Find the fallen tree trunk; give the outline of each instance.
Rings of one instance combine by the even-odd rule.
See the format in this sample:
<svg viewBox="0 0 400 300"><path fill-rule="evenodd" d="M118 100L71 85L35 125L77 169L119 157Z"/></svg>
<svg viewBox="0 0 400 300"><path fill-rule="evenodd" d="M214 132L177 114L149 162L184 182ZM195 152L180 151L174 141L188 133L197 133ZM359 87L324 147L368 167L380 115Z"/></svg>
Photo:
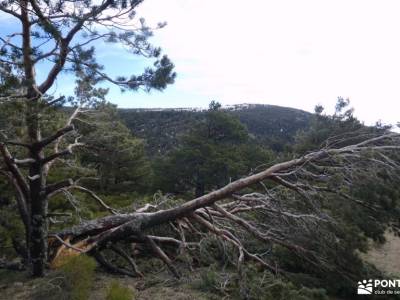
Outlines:
<svg viewBox="0 0 400 300"><path fill-rule="evenodd" d="M52 251L51 262L52 266L58 266L65 256L76 255L83 253L95 254L99 257L100 252L121 241L133 240L137 243L150 245L153 252L166 263L175 276L179 276L171 260L161 247L165 243L174 244L181 249L187 246L185 231L197 237L197 241L201 240L207 232L216 234L225 241L236 247L239 254L238 266L242 264L244 257L257 261L270 270L279 270L264 259L247 251L237 233L241 231L248 233L264 243L277 244L284 247L312 263L320 263L314 253L298 245L289 238L290 233L280 233L279 224L266 229L267 224L253 222L240 214L253 211L266 214L276 221L280 218L310 222L330 222L329 217L320 214L317 207L312 214L298 214L273 207L280 194L266 188L263 182L269 180L278 188L289 190L314 206L312 197L325 190L333 193L325 187L326 177L332 175L329 170L348 172L355 172L362 162L362 168L390 167L388 155L372 155L392 152L400 149L400 141L399 134L392 133L362 141L357 144L335 149L325 149L310 153L300 158L276 164L260 172L233 182L219 189L172 208L160 209L150 204L131 213L119 213L115 209L111 215L85 222L52 234L49 239L50 247ZM171 226L178 232L177 237L162 237L145 234L151 229L161 226ZM266 194L236 195L242 190L258 183L264 186ZM364 204L360 199L354 199L342 193L343 198L354 200L354 203ZM313 174L314 181L301 181L302 177L308 177ZM135 267L130 274L141 274ZM315 173L319 167L321 173ZM116 253L126 253L117 250ZM154 208L155 212L148 212ZM298 230L294 226L291 230ZM103 257L100 261L106 261ZM366 151L370 154L365 156Z"/></svg>

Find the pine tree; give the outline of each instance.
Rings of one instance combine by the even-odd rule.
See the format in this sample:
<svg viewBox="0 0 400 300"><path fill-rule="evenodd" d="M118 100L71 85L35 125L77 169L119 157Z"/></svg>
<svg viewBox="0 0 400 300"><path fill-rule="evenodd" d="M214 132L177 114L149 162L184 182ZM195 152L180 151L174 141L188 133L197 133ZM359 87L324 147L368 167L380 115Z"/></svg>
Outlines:
<svg viewBox="0 0 400 300"><path fill-rule="evenodd" d="M181 144L165 158L155 162L156 187L168 192L184 193L186 190L193 191L196 197L202 196L205 192L222 186L250 172L252 168L267 162L271 159L271 152L260 147L251 140L246 127L234 116L220 109L221 105L217 102L212 101L203 119L193 124L192 130L181 139Z"/></svg>
<svg viewBox="0 0 400 300"><path fill-rule="evenodd" d="M135 91L142 89L149 91L153 89L162 90L174 81L173 65L167 56L161 56L161 48L153 47L147 40L152 34L152 30L143 19L135 20L135 11L142 0L123 1L113 0L94 1L88 0L68 1L60 0L54 1L30 0L0 2L0 11L11 16L20 28L14 33L0 37L0 79L0 103L14 103L22 106L24 114L22 117L25 128L21 136L13 136L2 131L0 147L3 168L1 173L9 178L15 189L20 215L23 221L27 237L26 244L28 251L27 259L32 267L33 276L43 276L47 259L48 215L48 196L57 190L72 184L70 179L49 185L47 178L54 161L72 153L72 149L82 145L77 137L69 144L65 144L66 136L76 134L74 123L77 115L82 112L82 108L92 106L95 99L104 98L105 90L94 86L105 81L111 82L122 89ZM146 57L154 61L153 66L146 69L138 76L135 69L130 77L120 76L113 79L104 72L104 67L96 61L95 43L101 41L124 45L132 54ZM64 70L76 75L78 85L77 102L71 102L78 107L63 127L58 128L52 132L46 132L45 117L49 109L67 101L64 97L55 99L47 95L59 76ZM43 82L38 82L36 71L37 65L44 62L51 64ZM160 28L166 24L158 24ZM18 155L24 155L21 159Z"/></svg>

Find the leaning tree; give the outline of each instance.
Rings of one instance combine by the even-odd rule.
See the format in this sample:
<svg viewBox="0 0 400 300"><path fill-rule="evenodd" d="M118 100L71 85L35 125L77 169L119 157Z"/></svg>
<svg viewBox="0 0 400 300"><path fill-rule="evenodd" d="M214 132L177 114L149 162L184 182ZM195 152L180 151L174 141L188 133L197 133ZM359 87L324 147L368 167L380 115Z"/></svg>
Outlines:
<svg viewBox="0 0 400 300"><path fill-rule="evenodd" d="M77 136L71 144L63 143L64 136L74 134L74 121L84 108L93 104L95 98L103 98L106 90L94 86L103 81L111 82L124 90L155 89L161 90L174 81L173 63L165 56L161 56L161 49L151 45L148 40L152 34L152 30L143 19L135 20L135 11L142 0L123 1L115 0L94 1L86 0L78 1L60 0L54 1L32 0L0 1L1 23L7 23L16 31L0 35L0 71L1 77L0 100L3 105L11 103L18 104L17 109L22 109L20 118L24 120L25 131L17 137L4 129L1 133L0 148L2 161L1 172L14 187L20 215L24 224L26 235L27 260L31 264L34 275L39 276L43 275L47 254L48 218L48 203L49 195L73 183L69 180L49 184L47 180L49 172L55 161L72 153L73 149L82 145ZM145 69L141 74L134 70L130 76L111 77L104 72L104 67L96 61L94 44L100 42L121 44L128 52L153 60L153 65ZM73 73L77 79L75 110L64 126L44 135L43 120L50 108L65 103L65 97L55 98L48 95L62 72ZM48 70L44 80L39 83L36 69L40 63L43 67L41 71ZM164 23L156 26L163 27Z"/></svg>

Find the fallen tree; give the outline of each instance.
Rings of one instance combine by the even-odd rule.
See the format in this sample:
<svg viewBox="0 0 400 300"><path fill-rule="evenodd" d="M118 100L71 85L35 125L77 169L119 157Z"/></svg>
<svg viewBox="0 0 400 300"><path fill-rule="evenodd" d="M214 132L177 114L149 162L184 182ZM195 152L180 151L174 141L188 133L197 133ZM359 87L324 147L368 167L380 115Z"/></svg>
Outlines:
<svg viewBox="0 0 400 300"><path fill-rule="evenodd" d="M387 132L379 134L349 135L337 137L322 149L291 160L275 164L262 171L240 179L205 195L172 207L165 207L167 198L160 204L155 203L124 213L110 207L89 190L90 195L111 214L107 216L78 224L70 228L51 233L49 237L50 261L53 268L61 265L66 257L87 253L96 257L103 266L111 271L133 276L142 276L134 260L134 252L150 253L163 261L175 276L179 277L179 271L174 264L174 257L183 251L191 251L197 247L201 247L202 240L210 234L235 248L237 254L236 263L239 273L245 260L251 260L272 272L281 272L279 268L268 256L251 252L246 246L247 241L251 238L270 246L277 245L286 249L302 259L328 270L333 267L326 262L326 253L317 253L310 247L305 246L304 240L323 243L325 238L335 239L335 235L324 227L334 225L335 220L324 212L319 202L328 194L335 194L338 201L350 201L374 213L380 210L379 204L365 201L354 197L345 189L364 176L379 177L378 170L384 170L394 176L398 176L399 166L393 157L400 148L400 134ZM121 268L108 261L104 253L110 251L126 260L128 268ZM70 180L69 183L53 191L49 197L75 189L83 189ZM172 233L167 236L161 236L153 234L158 229L168 227ZM121 242L132 246L128 253L125 247L119 247ZM344 144L348 146L337 147Z"/></svg>

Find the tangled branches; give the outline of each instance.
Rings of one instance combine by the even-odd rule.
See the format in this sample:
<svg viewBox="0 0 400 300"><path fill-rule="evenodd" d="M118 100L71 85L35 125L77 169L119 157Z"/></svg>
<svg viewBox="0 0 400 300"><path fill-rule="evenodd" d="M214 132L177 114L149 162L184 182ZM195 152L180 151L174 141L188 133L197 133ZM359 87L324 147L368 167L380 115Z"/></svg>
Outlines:
<svg viewBox="0 0 400 300"><path fill-rule="evenodd" d="M261 172L240 179L207 194L177 206L163 208L168 202L162 201L160 205L149 204L130 213L123 213L113 210L113 215L85 222L53 234L49 241L52 252L51 259L53 265L57 266L64 256L86 253L94 255L103 266L112 271L135 276L143 276L133 259L150 254L159 258L164 262L175 276L180 277L173 259L183 252L191 254L200 249L204 240L211 236L234 249L237 256L234 261L240 274L245 261L251 260L261 267L269 270L274 273L283 272L275 263L270 254L272 247L282 247L312 265L317 265L327 270L332 268L327 259L328 252L322 253L315 251L317 245L338 239L330 228L335 225L335 220L324 211L323 204L331 195L335 195L335 201L345 201L353 203L373 212L381 210L379 203L370 203L365 199L357 199L352 193L351 188L356 181L365 176L378 179L380 170L386 172L392 176L398 176L398 167L395 156L400 146L400 135L395 133L387 133L382 135L371 137L350 145L334 148L328 145L324 149L310 153L302 157L273 165ZM116 267L102 254L111 251L126 261L131 270ZM252 247L253 242L263 245L264 253L256 253ZM167 235L158 235L157 232L167 232ZM250 189L252 193L239 193Z"/></svg>

